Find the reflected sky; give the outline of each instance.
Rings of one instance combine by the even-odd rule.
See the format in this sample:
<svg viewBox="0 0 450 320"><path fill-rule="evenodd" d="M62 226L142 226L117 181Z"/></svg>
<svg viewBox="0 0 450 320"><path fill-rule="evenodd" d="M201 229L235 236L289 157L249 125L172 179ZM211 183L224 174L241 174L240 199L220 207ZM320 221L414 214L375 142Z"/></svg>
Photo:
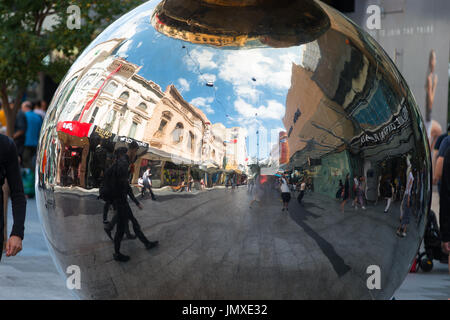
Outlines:
<svg viewBox="0 0 450 320"><path fill-rule="evenodd" d="M174 84L186 100L203 111L212 123L222 123L228 127L238 126L250 131L263 127L269 134L273 130L280 131L285 130L282 121L285 112L286 96L291 83L292 63L301 64L304 45L288 48L264 48L246 49L214 48L206 45L200 46L165 36L154 29L150 22L153 10L158 1L150 1L137 10L126 15L109 27L85 50L84 54L96 45L113 38L123 38L127 39L116 50L114 54L142 67L138 74L158 84L163 91L169 84ZM271 151L264 146L260 157ZM120 20L127 20L127 24L121 24ZM278 143L278 138L271 143ZM255 151L248 156L255 156ZM159 50L153 50L157 45Z"/></svg>

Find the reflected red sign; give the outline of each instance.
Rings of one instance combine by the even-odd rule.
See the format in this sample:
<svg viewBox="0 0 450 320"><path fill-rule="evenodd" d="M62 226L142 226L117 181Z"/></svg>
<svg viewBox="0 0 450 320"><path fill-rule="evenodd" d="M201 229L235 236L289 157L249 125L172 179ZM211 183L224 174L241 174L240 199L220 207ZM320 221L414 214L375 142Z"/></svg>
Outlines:
<svg viewBox="0 0 450 320"><path fill-rule="evenodd" d="M88 123L83 123L76 121L61 121L63 122L58 122L57 127L57 131L63 132L73 136L82 137L87 137L89 134L90 129L92 124Z"/></svg>

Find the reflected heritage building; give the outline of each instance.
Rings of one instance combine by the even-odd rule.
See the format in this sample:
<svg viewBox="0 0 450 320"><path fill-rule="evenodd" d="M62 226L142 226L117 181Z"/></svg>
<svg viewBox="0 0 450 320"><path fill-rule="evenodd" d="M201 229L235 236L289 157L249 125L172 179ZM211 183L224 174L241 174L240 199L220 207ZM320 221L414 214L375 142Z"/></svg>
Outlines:
<svg viewBox="0 0 450 320"><path fill-rule="evenodd" d="M367 34L333 9L317 0L298 0L282 5L273 0L243 1L187 0L148 1L113 24L85 50L71 68L55 94L43 125L38 153L36 194L39 212L49 247L59 267L64 270L70 265L79 265L83 275L79 297L89 299L389 299L404 279L421 242L431 202L430 156L425 127L416 103L404 79L382 48ZM105 171L115 166L114 153L118 148L137 146L135 155L130 151L127 177L132 191L137 196L145 170L149 169L155 200L139 196L143 210L130 209L141 226L133 231L159 241L159 246L148 251L136 240L123 241L121 250L132 258L126 262L116 261L117 248L111 239L119 228L106 230L103 219L122 214L123 202L99 199L99 190L106 185ZM382 289L372 291L366 286L367 266L380 265ZM282 209L282 197L286 202L286 189L281 193L281 175L285 175L291 198L287 210ZM272 141L267 144L269 131Z"/></svg>

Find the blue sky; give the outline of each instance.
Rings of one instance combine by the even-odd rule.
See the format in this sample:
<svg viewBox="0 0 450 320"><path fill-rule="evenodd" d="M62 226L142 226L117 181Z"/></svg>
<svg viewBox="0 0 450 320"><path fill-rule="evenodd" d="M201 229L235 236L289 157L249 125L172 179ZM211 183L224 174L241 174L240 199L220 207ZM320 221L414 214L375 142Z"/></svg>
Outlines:
<svg viewBox="0 0 450 320"><path fill-rule="evenodd" d="M302 55L301 47L283 48L264 48L233 50L193 44L165 36L156 31L150 23L153 6L159 2L155 1L143 5L121 18L110 26L90 46L114 38L124 38L128 39L117 52L118 55L142 67L139 74L147 79L154 81L164 90L169 84L174 84L186 100L202 110L213 123L220 122L228 127L239 126L251 131L263 126L269 133L272 129L283 130L282 118L285 112L286 96L291 83L291 70L293 61L299 65ZM205 85L213 82L213 87Z"/></svg>

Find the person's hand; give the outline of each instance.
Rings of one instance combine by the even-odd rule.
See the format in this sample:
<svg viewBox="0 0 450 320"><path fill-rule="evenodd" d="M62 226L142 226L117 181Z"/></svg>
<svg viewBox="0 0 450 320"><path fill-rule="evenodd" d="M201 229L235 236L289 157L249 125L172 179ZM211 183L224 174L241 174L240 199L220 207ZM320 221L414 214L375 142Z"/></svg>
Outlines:
<svg viewBox="0 0 450 320"><path fill-rule="evenodd" d="M138 207L141 211L143 208L142 204L138 203L140 204L137 204Z"/></svg>
<svg viewBox="0 0 450 320"><path fill-rule="evenodd" d="M8 257L10 256L14 256L22 250L22 240L20 237L16 236L11 236L7 242L6 245L6 256Z"/></svg>

